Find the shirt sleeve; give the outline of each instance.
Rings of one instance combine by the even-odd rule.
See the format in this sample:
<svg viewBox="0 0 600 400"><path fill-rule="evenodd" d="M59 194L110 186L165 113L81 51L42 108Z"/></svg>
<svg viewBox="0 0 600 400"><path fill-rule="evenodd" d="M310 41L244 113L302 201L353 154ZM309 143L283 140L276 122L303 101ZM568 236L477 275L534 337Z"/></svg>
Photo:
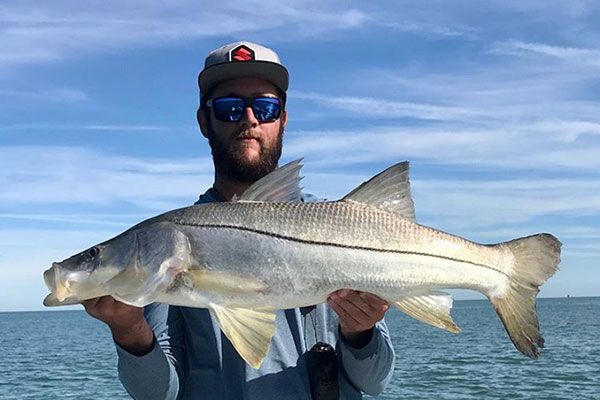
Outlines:
<svg viewBox="0 0 600 400"><path fill-rule="evenodd" d="M361 348L354 348L347 344L340 338L338 341L338 351L340 355L342 367L348 379L356 388L365 393L372 396L376 396L382 392L391 379L393 372L395 361L395 353L392 345L387 327L384 321L380 321L375 325L371 339L367 345Z"/></svg>
<svg viewBox="0 0 600 400"><path fill-rule="evenodd" d="M179 390L179 373L178 362L183 363L183 333L181 313L177 307L170 307L166 304L153 303L145 307L144 313L147 321L153 331L155 336L153 349L147 354L142 356L136 356L130 353L115 343L118 357L118 368L119 378L127 391L134 400L176 400ZM175 335L170 334L177 331Z"/></svg>

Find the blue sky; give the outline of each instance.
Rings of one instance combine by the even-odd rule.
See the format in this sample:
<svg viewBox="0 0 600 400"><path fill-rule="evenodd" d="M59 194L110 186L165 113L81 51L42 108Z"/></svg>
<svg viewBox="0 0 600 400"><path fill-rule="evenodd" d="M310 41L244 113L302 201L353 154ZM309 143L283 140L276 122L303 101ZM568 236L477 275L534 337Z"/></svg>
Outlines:
<svg viewBox="0 0 600 400"><path fill-rule="evenodd" d="M46 291L41 274L52 263L123 231L136 222L169 209L191 204L211 184L213 171L209 150L194 121L198 98L196 78L208 51L236 40L250 40L275 48L291 74L288 110L290 119L284 141L283 163L304 156L304 190L334 200L392 163L410 159L413 193L419 222L480 242L490 243L539 232L552 232L564 242L561 269L542 289L540 296L600 295L600 73L600 3L589 1L316 1L245 1L232 4L186 1L115 1L87 2L58 0L53 2L7 1L0 5L0 311L40 309ZM474 298L473 293L459 292L457 298Z"/></svg>

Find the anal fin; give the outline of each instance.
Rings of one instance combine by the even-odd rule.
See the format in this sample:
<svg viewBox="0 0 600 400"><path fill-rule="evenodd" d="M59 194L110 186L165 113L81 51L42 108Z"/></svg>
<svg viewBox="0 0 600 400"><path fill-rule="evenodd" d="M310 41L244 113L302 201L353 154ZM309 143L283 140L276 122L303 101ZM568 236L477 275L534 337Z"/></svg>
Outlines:
<svg viewBox="0 0 600 400"><path fill-rule="evenodd" d="M269 350L271 340L275 332L275 314L270 311L261 311L239 308L227 308L211 303L210 308L224 334L230 341L243 359L251 366L256 369L260 367Z"/></svg>
<svg viewBox="0 0 600 400"><path fill-rule="evenodd" d="M461 332L450 316L450 310L452 306L452 297L446 293L435 291L420 295L407 297L393 303L400 310L412 317L423 322L448 331L453 333L457 333Z"/></svg>

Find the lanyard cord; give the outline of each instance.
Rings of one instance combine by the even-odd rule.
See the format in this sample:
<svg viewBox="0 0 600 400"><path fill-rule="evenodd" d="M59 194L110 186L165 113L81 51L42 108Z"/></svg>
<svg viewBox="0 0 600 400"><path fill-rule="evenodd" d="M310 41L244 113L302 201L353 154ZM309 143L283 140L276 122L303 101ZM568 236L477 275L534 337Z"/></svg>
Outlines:
<svg viewBox="0 0 600 400"><path fill-rule="evenodd" d="M304 332L304 336L305 344L308 351L309 349L307 337L307 320L309 315L312 323L312 328L315 340L314 344L319 343L317 329L316 306L303 307L303 309L307 311L303 313L301 308L301 313L303 314Z"/></svg>

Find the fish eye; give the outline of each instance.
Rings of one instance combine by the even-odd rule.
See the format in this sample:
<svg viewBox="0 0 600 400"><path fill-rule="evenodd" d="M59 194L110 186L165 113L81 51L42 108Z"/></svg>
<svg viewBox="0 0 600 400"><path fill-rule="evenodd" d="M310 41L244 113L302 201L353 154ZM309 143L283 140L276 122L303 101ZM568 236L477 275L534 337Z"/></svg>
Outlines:
<svg viewBox="0 0 600 400"><path fill-rule="evenodd" d="M89 256L87 257L93 258L99 253L99 249L96 247L92 247L94 248L89 249L87 255Z"/></svg>

